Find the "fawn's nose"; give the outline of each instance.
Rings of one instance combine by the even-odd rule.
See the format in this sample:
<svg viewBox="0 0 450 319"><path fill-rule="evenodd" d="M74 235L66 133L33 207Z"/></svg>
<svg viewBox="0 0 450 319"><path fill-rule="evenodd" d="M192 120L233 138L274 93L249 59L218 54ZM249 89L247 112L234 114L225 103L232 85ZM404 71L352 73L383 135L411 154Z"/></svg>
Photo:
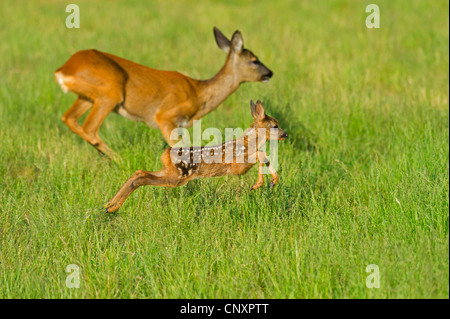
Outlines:
<svg viewBox="0 0 450 319"><path fill-rule="evenodd" d="M280 136L283 138L287 138L288 136L289 135L285 132Z"/></svg>

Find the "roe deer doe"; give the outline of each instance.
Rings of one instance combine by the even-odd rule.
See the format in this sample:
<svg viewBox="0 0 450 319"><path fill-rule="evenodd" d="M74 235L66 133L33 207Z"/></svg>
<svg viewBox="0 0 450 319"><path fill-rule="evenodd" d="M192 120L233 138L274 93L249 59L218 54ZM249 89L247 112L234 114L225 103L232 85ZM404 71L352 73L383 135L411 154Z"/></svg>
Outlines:
<svg viewBox="0 0 450 319"><path fill-rule="evenodd" d="M71 91L78 95L77 99L61 118L71 130L93 146L102 153L114 159L115 153L99 138L98 130L108 114L113 111L126 118L143 122L152 127L159 128L171 147L177 141L169 139L173 128L192 126L194 120L199 119L215 109L244 82L268 81L273 74L251 51L244 49L242 36L239 31L235 31L230 41L214 26L214 34L218 46L228 54L225 63L215 76L207 80L197 80L173 71L162 71L150 68L113 55L95 50L86 50L77 52L60 68L55 71L55 78L64 92ZM92 109L81 126L77 120L92 107Z"/></svg>

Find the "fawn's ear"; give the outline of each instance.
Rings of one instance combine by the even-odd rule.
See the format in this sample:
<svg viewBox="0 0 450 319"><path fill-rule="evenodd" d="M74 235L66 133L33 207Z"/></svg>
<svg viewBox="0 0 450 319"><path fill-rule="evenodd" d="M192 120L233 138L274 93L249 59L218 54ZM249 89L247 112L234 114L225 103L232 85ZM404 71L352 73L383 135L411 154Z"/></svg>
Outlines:
<svg viewBox="0 0 450 319"><path fill-rule="evenodd" d="M243 39L241 34L240 31L236 30L233 35L231 41L231 47L233 51L233 52L238 53L242 52L243 48Z"/></svg>
<svg viewBox="0 0 450 319"><path fill-rule="evenodd" d="M251 113L255 120L262 120L266 117L264 109L260 100L258 100L256 104L255 104L252 99L250 102L251 108Z"/></svg>
<svg viewBox="0 0 450 319"><path fill-rule="evenodd" d="M226 52L228 55L228 53L230 49L230 40L227 39L220 30L215 27L214 28L214 34L216 42L219 48Z"/></svg>

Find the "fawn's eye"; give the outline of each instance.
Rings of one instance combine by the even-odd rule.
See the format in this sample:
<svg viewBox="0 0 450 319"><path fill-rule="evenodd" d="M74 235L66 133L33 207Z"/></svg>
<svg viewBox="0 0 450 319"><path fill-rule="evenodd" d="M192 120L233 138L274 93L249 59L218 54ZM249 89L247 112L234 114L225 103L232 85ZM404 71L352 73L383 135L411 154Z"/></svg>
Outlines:
<svg viewBox="0 0 450 319"><path fill-rule="evenodd" d="M273 128L278 129L279 128L278 125L274 125Z"/></svg>
<svg viewBox="0 0 450 319"><path fill-rule="evenodd" d="M260 61L258 60L253 60L252 63L256 65L259 65L260 63Z"/></svg>

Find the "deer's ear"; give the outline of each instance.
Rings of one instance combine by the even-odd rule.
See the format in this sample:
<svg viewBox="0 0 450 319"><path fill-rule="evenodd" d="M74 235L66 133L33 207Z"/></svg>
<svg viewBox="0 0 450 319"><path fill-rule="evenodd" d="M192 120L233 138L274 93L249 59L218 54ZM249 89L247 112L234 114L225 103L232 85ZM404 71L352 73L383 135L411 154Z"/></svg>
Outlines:
<svg viewBox="0 0 450 319"><path fill-rule="evenodd" d="M255 120L262 120L266 117L264 109L260 100L258 100L256 104L255 104L252 99L250 103L251 107L251 113Z"/></svg>
<svg viewBox="0 0 450 319"><path fill-rule="evenodd" d="M243 49L243 39L241 34L240 31L236 30L233 35L231 41L231 47L233 51L233 52L240 53Z"/></svg>
<svg viewBox="0 0 450 319"><path fill-rule="evenodd" d="M219 48L226 52L228 55L228 53L230 49L230 40L227 39L220 30L215 27L214 28L214 34L216 42Z"/></svg>
<svg viewBox="0 0 450 319"><path fill-rule="evenodd" d="M256 110L256 105L253 101L253 100L250 101L251 113L254 118L255 118Z"/></svg>

